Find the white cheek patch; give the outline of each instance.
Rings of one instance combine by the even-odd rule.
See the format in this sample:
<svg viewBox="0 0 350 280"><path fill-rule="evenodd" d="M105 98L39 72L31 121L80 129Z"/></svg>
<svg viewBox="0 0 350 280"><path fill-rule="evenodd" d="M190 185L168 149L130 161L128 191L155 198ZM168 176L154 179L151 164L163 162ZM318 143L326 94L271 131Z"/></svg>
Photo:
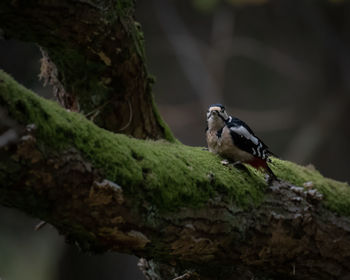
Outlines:
<svg viewBox="0 0 350 280"><path fill-rule="evenodd" d="M232 127L229 129L236 133L242 136L251 141L256 145L258 145L259 141L256 137L251 134L247 129L242 126L238 126L240 127ZM258 152L259 154L259 151Z"/></svg>
<svg viewBox="0 0 350 280"><path fill-rule="evenodd" d="M225 112L220 112L220 114L224 120L227 120L229 118L228 114L224 111Z"/></svg>

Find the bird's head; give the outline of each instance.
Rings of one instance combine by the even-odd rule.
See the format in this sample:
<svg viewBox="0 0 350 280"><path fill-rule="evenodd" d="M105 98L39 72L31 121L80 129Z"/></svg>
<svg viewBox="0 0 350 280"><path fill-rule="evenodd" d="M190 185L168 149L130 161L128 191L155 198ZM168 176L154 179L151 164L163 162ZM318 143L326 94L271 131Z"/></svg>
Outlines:
<svg viewBox="0 0 350 280"><path fill-rule="evenodd" d="M208 127L218 127L220 128L224 126L225 124L225 122L229 117L225 110L225 108L223 105L219 104L214 104L210 106L209 107L207 114L207 117Z"/></svg>
<svg viewBox="0 0 350 280"><path fill-rule="evenodd" d="M229 117L225 110L225 108L223 105L219 104L214 104L210 106L209 107L207 114L207 118L208 120L211 118L216 119L220 119L224 121L226 121L228 118Z"/></svg>

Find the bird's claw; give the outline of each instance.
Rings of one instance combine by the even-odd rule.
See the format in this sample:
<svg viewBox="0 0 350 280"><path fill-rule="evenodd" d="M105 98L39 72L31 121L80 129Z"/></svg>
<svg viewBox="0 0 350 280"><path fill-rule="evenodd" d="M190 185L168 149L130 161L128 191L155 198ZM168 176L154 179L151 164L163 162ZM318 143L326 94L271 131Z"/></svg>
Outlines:
<svg viewBox="0 0 350 280"><path fill-rule="evenodd" d="M237 161L233 163L233 166L238 169L240 170L247 171L248 171L247 167L240 161Z"/></svg>
<svg viewBox="0 0 350 280"><path fill-rule="evenodd" d="M243 166L242 162L240 161L236 161L232 163L234 167L239 168Z"/></svg>
<svg viewBox="0 0 350 280"><path fill-rule="evenodd" d="M227 166L231 163L227 160L225 159L221 161L221 164L225 166Z"/></svg>
<svg viewBox="0 0 350 280"><path fill-rule="evenodd" d="M229 160L225 159L226 160L222 160L221 163L222 164L225 166L232 166L238 169L246 171L247 170L246 165L245 167L241 161L230 162Z"/></svg>

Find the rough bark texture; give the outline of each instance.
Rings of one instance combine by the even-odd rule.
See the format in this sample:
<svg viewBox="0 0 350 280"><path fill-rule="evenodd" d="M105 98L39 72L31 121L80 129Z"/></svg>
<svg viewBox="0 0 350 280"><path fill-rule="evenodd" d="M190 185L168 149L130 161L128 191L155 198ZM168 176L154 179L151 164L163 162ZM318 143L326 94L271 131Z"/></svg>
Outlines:
<svg viewBox="0 0 350 280"><path fill-rule="evenodd" d="M108 132L97 127L78 114L65 111L52 102L41 99L18 85L7 75L0 72L0 106L7 111L6 121L1 120L0 127L1 137L16 126L16 137L7 142L3 141L0 150L0 204L21 209L54 225L69 241L76 242L82 249L97 252L109 250L133 254L145 258L140 265L149 279L235 279L349 279L350 275L350 210L350 191L348 185L324 178L315 170L274 159L272 169L284 182L267 187L262 174L251 169L239 170L221 165L218 157L200 149L163 141L143 141ZM306 182L305 187L295 187Z"/></svg>
<svg viewBox="0 0 350 280"><path fill-rule="evenodd" d="M0 26L5 36L38 43L41 47L43 55L41 71L41 77L48 83L52 84L59 102L67 109L80 112L92 120L99 126L115 132L119 132L131 135L138 138L166 139L173 140L171 133L159 116L154 105L151 88L153 81L149 76L146 67L142 33L139 24L134 19L134 4L133 0L74 1L70 0L56 1L17 0L15 1L5 0L0 2Z"/></svg>

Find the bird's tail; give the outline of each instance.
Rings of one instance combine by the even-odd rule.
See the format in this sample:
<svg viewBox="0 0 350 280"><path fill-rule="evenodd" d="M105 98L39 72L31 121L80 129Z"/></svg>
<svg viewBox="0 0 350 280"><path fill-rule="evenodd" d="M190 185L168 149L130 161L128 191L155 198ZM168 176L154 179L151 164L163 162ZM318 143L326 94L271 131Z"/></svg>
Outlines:
<svg viewBox="0 0 350 280"><path fill-rule="evenodd" d="M267 161L264 159L260 159L262 158L255 157L252 161L248 162L246 162L257 169L263 168L268 174L270 178L269 181L274 181L272 180L279 181L277 177L273 172L270 167L269 168Z"/></svg>

